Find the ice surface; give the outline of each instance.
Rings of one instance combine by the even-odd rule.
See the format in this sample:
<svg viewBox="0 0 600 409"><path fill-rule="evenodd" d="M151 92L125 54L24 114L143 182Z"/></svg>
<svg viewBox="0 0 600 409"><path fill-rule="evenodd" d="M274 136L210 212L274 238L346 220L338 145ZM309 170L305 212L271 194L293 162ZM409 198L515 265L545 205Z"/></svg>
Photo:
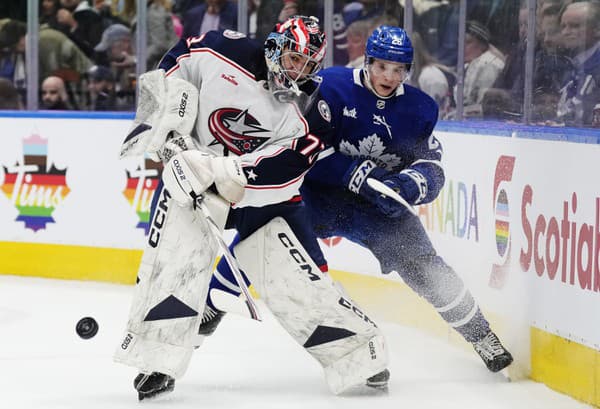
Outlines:
<svg viewBox="0 0 600 409"><path fill-rule="evenodd" d="M133 287L97 283L0 276L0 407L8 409L81 409L141 408L190 408L330 409L389 409L490 409L494 408L569 409L590 407L532 381L505 382L500 375L489 373L477 355L456 348L438 339L427 336L416 330L393 324L380 324L388 339L392 361L390 367L392 376L388 393L366 393L361 390L341 396L334 396L328 391L320 366L283 331L261 305L265 321L260 323L229 314L218 329L196 353L185 377L177 382L174 392L160 400L138 402L132 384L136 370L112 362L112 354L122 335ZM75 325L80 318L90 315L101 325L97 336L89 340L82 340L75 334Z"/></svg>

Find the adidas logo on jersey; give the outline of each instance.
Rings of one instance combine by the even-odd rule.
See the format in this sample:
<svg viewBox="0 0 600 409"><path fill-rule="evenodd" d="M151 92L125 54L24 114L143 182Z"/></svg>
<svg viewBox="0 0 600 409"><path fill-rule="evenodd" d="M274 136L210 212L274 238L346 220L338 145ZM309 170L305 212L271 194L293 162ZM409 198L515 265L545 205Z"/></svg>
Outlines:
<svg viewBox="0 0 600 409"><path fill-rule="evenodd" d="M350 111L346 106L344 106L343 111L343 116L349 117L355 119L357 118L357 115L356 108L352 108Z"/></svg>

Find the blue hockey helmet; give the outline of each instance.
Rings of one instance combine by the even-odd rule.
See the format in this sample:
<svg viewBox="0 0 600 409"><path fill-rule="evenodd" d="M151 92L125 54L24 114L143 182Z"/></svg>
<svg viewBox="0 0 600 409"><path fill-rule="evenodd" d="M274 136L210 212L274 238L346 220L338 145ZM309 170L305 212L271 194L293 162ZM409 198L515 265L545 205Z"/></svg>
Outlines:
<svg viewBox="0 0 600 409"><path fill-rule="evenodd" d="M365 57L365 62L369 63L372 58L375 58L388 61L407 64L409 69L413 61L413 48L409 37L405 30L399 27L386 25L381 25L375 29L368 39L366 44Z"/></svg>

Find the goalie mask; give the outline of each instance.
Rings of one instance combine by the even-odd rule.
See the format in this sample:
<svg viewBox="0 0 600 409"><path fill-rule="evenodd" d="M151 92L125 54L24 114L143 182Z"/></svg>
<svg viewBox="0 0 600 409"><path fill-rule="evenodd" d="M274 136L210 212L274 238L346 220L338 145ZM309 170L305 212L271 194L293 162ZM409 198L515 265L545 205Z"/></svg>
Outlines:
<svg viewBox="0 0 600 409"><path fill-rule="evenodd" d="M303 112L310 105L311 95L315 94L320 78L315 75L320 69L325 54L326 44L325 36L319 26L319 21L316 17L294 16L277 25L269 35L264 46L266 63L268 70L268 88L280 102L296 102Z"/></svg>

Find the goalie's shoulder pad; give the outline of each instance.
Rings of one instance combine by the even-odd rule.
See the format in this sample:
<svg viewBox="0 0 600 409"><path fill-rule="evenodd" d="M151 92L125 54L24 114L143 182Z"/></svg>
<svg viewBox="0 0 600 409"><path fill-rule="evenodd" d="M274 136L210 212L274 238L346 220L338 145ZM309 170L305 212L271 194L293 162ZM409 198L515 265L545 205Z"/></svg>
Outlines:
<svg viewBox="0 0 600 409"><path fill-rule="evenodd" d="M148 152L152 158L157 158L156 154L163 146L171 132L181 135L190 134L194 126L198 111L199 91L193 84L184 79L165 76L165 70L159 69L142 74L139 78L139 95L135 118L132 126L122 146L120 156L138 156Z"/></svg>

